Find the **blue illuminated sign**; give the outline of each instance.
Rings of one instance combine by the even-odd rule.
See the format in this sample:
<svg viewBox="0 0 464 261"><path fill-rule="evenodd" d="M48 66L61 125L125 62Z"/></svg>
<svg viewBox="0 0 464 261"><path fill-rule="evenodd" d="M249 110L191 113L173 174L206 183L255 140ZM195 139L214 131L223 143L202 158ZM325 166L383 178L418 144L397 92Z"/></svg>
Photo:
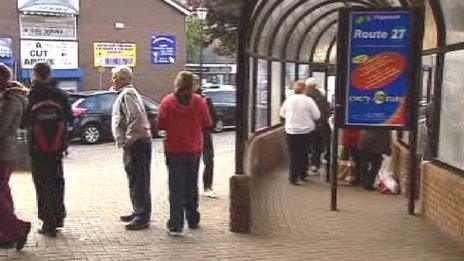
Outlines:
<svg viewBox="0 0 464 261"><path fill-rule="evenodd" d="M350 14L350 26L348 56L348 72L345 95L346 102L345 113L345 125L404 127L407 123L408 108L407 103L407 98L411 84L409 76L411 39L411 16L409 11L355 11Z"/></svg>

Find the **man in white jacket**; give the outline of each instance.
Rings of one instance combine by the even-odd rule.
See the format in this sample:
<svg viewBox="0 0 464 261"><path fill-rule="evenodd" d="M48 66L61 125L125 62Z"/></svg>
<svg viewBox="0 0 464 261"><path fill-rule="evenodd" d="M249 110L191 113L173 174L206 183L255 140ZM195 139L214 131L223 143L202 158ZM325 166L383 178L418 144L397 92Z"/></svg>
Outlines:
<svg viewBox="0 0 464 261"><path fill-rule="evenodd" d="M306 86L304 81L297 81L294 85L295 94L287 98L282 107L280 113L281 117L285 118L285 131L287 135L287 139L289 151L290 163L290 175L289 179L292 184L297 185L302 185L302 180L306 182L309 178L306 172L306 167L308 163L308 152L310 141L310 133L315 130L315 123L320 117L320 112L314 100L305 94Z"/></svg>
<svg viewBox="0 0 464 261"><path fill-rule="evenodd" d="M132 84L133 80L132 70L128 67L124 66L113 68L112 73L113 90L119 93L117 98L113 107L112 120L112 132L117 146L124 149L123 157L125 169L129 182L130 196L133 207L133 213L120 217L121 221L130 223L126 225L126 230L138 230L148 228L151 214L150 170L151 160L151 139L150 126L142 98Z"/></svg>

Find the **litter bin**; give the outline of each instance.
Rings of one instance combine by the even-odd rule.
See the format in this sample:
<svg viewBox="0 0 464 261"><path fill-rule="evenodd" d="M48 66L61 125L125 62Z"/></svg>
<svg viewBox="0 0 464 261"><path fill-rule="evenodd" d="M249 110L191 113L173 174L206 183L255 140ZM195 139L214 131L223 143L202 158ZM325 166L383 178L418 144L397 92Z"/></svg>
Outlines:
<svg viewBox="0 0 464 261"><path fill-rule="evenodd" d="M16 168L15 169L19 171L31 171L31 163L29 151L28 146L28 132L25 130L18 130L17 135L18 151Z"/></svg>

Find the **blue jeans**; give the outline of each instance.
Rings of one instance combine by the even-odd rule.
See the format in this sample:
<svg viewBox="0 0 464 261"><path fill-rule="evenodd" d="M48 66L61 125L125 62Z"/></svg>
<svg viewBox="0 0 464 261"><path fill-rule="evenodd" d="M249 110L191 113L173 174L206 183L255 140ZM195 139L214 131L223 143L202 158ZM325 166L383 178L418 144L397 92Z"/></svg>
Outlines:
<svg viewBox="0 0 464 261"><path fill-rule="evenodd" d="M130 196L133 207L133 215L135 220L140 220L149 221L151 214L151 201L150 178L150 172L152 148L151 141L147 140L137 140L132 146L124 148L124 152L123 159L129 183Z"/></svg>
<svg viewBox="0 0 464 261"><path fill-rule="evenodd" d="M198 224L200 220L200 214L198 210L198 184L199 158L195 157L189 158L179 158L167 156L167 163L169 174L169 188L170 192L169 196L170 206L170 219L168 223L168 228L172 231L182 232L184 225L184 219L187 219L189 226L194 226Z"/></svg>

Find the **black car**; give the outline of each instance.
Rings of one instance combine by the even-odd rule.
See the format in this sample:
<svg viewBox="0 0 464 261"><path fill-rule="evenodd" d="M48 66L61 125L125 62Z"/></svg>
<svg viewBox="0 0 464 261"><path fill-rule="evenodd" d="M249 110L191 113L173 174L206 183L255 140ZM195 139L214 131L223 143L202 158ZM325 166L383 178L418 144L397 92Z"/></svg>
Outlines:
<svg viewBox="0 0 464 261"><path fill-rule="evenodd" d="M216 111L217 119L214 131L219 132L223 131L227 127L236 127L236 113L235 115L236 107L236 90L232 88L207 88L209 89L204 89L203 94L211 99Z"/></svg>
<svg viewBox="0 0 464 261"><path fill-rule="evenodd" d="M72 106L72 110L74 118L70 127L71 131L70 133L71 139L78 138L89 144L94 144L99 142L104 139L112 138L111 127L112 107L117 97L117 93L112 91L95 91L93 92L74 93L70 94L70 99ZM152 133L153 137L158 137L163 136L156 129L156 123L158 111L158 104L146 97L142 97L151 126Z"/></svg>

